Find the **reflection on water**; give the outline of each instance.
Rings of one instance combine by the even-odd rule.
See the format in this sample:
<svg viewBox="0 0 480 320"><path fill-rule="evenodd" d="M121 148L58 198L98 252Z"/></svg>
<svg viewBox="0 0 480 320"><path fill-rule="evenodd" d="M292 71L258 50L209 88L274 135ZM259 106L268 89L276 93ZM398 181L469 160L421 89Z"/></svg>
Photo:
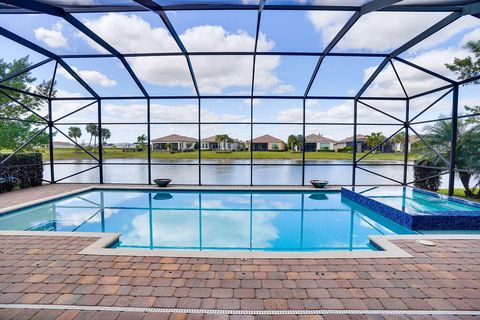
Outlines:
<svg viewBox="0 0 480 320"><path fill-rule="evenodd" d="M0 218L0 229L101 232L113 232L121 234L119 247L209 250L246 250L293 251L346 250L371 249L367 235L409 233L410 231L346 199L342 199L339 192L320 192L310 193L288 192L197 192L177 191L169 192L120 190L89 191L78 195L19 211Z"/></svg>

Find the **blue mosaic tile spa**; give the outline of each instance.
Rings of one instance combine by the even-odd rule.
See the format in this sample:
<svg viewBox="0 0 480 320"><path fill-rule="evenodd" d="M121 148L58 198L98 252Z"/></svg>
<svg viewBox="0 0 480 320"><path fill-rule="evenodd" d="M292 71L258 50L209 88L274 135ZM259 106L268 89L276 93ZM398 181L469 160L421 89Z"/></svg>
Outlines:
<svg viewBox="0 0 480 320"><path fill-rule="evenodd" d="M356 202L389 219L399 224L407 227L413 230L480 230L480 203L473 202L448 196L440 195L436 193L409 187L354 187L350 188L342 188L341 192L342 197Z"/></svg>

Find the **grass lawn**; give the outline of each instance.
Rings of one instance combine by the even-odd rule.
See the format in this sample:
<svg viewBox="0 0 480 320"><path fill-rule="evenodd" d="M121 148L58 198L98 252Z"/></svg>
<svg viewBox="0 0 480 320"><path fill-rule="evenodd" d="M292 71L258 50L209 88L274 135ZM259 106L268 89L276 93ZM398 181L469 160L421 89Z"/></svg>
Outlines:
<svg viewBox="0 0 480 320"><path fill-rule="evenodd" d="M464 189L462 188L457 188L455 189L454 190L454 196L460 197L469 200L477 202L480 202L480 199L476 198L469 197L465 196ZM437 191L441 194L443 194L447 195L448 193L448 189L440 189Z"/></svg>
<svg viewBox="0 0 480 320"><path fill-rule="evenodd" d="M214 151L201 151L202 158L207 159L250 159L250 151L242 151L227 153L218 153ZM307 159L343 160L352 160L352 153L342 152L307 152L305 155ZM120 149L114 148L106 148L103 157L104 159L147 158L147 152L124 152ZM262 152L254 152L254 159L302 159L302 152L272 152L264 151ZM54 160L81 159L88 159L91 157L81 150L69 149L61 149L59 148L54 150ZM151 151L152 158L157 159L198 159L198 151L173 153L156 151ZM403 154L399 153L378 153L369 155L365 160L403 160ZM49 153L47 148L41 151L45 160L49 160ZM358 157L361 157L363 154L359 152ZM94 153L97 157L98 152Z"/></svg>

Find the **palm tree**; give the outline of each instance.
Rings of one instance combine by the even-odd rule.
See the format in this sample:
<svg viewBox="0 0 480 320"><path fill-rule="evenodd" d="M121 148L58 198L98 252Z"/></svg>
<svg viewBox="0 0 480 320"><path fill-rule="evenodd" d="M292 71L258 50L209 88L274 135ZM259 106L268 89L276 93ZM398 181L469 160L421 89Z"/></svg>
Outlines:
<svg viewBox="0 0 480 320"><path fill-rule="evenodd" d="M304 139L302 134L298 134L300 135L297 135L296 144L297 147L298 145L300 151L301 150L303 149L303 141Z"/></svg>
<svg viewBox="0 0 480 320"><path fill-rule="evenodd" d="M85 128L87 133L90 133L90 140L88 145L90 148L92 140L92 139L95 135L95 138L98 134L97 124L91 123L89 124L87 124Z"/></svg>
<svg viewBox="0 0 480 320"><path fill-rule="evenodd" d="M92 133L94 140L93 147L94 151L97 146L97 138L99 135L98 126L96 126L96 128Z"/></svg>
<svg viewBox="0 0 480 320"><path fill-rule="evenodd" d="M466 196L480 198L480 125L479 117L473 116L480 111L480 106L464 106L465 110L471 117L463 119L457 120L457 129L456 167L462 171L457 171L460 179L464 187ZM453 62L445 65L447 69L457 74L459 80L463 80L471 78L477 75L480 71L480 40L467 42L463 47L473 54L462 58L454 58ZM438 122L433 126L426 128L426 140L447 159L450 159L450 143L452 127L450 121L443 120ZM427 160L432 157L433 152L430 150L422 155ZM480 84L479 79L465 83L465 85L476 85ZM471 178L475 179L473 187L470 187ZM435 153L433 161L438 161L438 157Z"/></svg>
<svg viewBox="0 0 480 320"><path fill-rule="evenodd" d="M293 135L289 135L287 139L287 144L290 150L293 151L294 151L294 148L296 144L297 138L297 136L292 134Z"/></svg>
<svg viewBox="0 0 480 320"><path fill-rule="evenodd" d="M216 141L219 145L219 148L223 143L223 147L222 150L226 145L228 143L233 143L234 141L233 139L228 136L228 134L222 134L220 135L216 135L215 138L215 143Z"/></svg>
<svg viewBox="0 0 480 320"><path fill-rule="evenodd" d="M147 138L145 134L143 134L137 137L137 143L140 147L142 152L145 147L147 143Z"/></svg>
<svg viewBox="0 0 480 320"><path fill-rule="evenodd" d="M366 144L372 148L373 149L386 139L382 132L372 132L371 134L366 136L366 141L365 139ZM377 149L375 149L371 152L374 154L375 154Z"/></svg>
<svg viewBox="0 0 480 320"><path fill-rule="evenodd" d="M101 133L102 145L104 145L105 144L107 140L111 138L111 134L110 130L106 128L102 128Z"/></svg>
<svg viewBox="0 0 480 320"><path fill-rule="evenodd" d="M439 121L431 126L425 126L423 131L427 133L423 135L424 140L433 147L434 147L436 151L442 155L445 159L449 159L450 155L451 138L452 130L452 121ZM435 158L435 163L442 161L441 165L447 165L438 155L433 152L429 146L423 143L418 145L417 149L423 156L429 154ZM459 121L457 127L459 136L463 134L465 130L465 124L463 121Z"/></svg>
<svg viewBox="0 0 480 320"><path fill-rule="evenodd" d="M68 130L68 136L73 139L74 139L76 144L78 144L78 143L77 139L81 137L82 133L81 129L78 127L70 127ZM78 153L78 149L76 145L75 148L77 151Z"/></svg>
<svg viewBox="0 0 480 320"><path fill-rule="evenodd" d="M395 144L400 144L400 149L402 153L403 151L406 137L405 132L399 132L392 139Z"/></svg>
<svg viewBox="0 0 480 320"><path fill-rule="evenodd" d="M70 127L68 130L68 136L73 139L74 139L77 144L79 144L78 143L77 139L81 137L82 133L81 129L78 127Z"/></svg>
<svg viewBox="0 0 480 320"><path fill-rule="evenodd" d="M480 158L478 155L480 151L480 123L475 123L464 121L459 119L457 123L457 138L456 161L456 167L461 170L458 174L466 196L480 198ZM425 160L435 166L442 167L449 166L445 161L450 159L451 145L452 121L448 120L437 121L433 126L428 126L424 128L424 132L428 132L422 138L442 156L445 160L440 157L426 144L420 144L415 148L414 152L419 156L419 160ZM471 179L474 179L474 185L470 187Z"/></svg>

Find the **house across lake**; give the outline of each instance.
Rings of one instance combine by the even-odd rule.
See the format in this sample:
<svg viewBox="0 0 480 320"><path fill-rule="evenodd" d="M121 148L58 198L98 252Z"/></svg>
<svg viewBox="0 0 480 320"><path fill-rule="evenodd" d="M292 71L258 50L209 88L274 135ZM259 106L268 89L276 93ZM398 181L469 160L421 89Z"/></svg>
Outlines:
<svg viewBox="0 0 480 320"><path fill-rule="evenodd" d="M229 151L242 151L246 150L246 146L244 142L240 140L231 138L226 135L214 135L201 140L201 150L210 150L214 151L218 150Z"/></svg>
<svg viewBox="0 0 480 320"><path fill-rule="evenodd" d="M160 151L173 151L184 152L198 150L199 145L202 151L249 151L251 146L252 151L287 151L291 146L281 139L271 135L267 134L255 138L250 142L232 138L225 134L220 134L214 135L204 138L198 144L198 138L174 134L169 135L151 140L152 149ZM354 142L353 135L338 141L324 136L321 134L310 134L305 137L305 152L319 152L323 151L350 152L353 150ZM376 151L387 153L402 152L405 143L390 139L377 147ZM356 137L356 152L367 152L373 149L367 142L368 135L358 134ZM411 136L409 142L409 150L414 142L418 140L415 136ZM301 143L294 148L297 151L302 151ZM298 139L302 140L300 135Z"/></svg>
<svg viewBox="0 0 480 320"><path fill-rule="evenodd" d="M283 151L286 149L286 145L284 141L280 139L270 135L267 134L253 139L251 143L251 147L253 151Z"/></svg>
<svg viewBox="0 0 480 320"><path fill-rule="evenodd" d="M323 136L319 134L310 134L305 137L305 151L308 152L325 151L330 150L334 150L334 145L336 141Z"/></svg>
<svg viewBox="0 0 480 320"><path fill-rule="evenodd" d="M170 151L182 151L182 152L195 150L197 146L198 139L191 137L174 134L154 139L151 141L153 150L165 151L169 150Z"/></svg>

